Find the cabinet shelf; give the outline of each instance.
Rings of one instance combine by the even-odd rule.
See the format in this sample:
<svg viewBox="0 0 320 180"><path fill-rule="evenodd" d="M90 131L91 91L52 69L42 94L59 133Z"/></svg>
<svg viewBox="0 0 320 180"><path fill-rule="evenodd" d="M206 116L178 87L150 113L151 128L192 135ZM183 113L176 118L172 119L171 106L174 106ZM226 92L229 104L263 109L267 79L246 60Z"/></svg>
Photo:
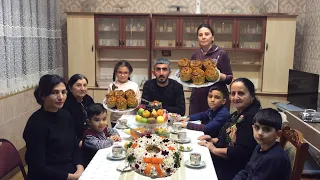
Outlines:
<svg viewBox="0 0 320 180"><path fill-rule="evenodd" d="M244 63L231 63L231 66L247 66L256 67L260 67L261 65L262 64L258 64L248 63L250 64Z"/></svg>
<svg viewBox="0 0 320 180"><path fill-rule="evenodd" d="M124 59L114 58L99 58L101 59L97 61L100 62L117 62L121 60L122 60ZM146 62L149 60L145 59L125 59L126 61L131 62Z"/></svg>

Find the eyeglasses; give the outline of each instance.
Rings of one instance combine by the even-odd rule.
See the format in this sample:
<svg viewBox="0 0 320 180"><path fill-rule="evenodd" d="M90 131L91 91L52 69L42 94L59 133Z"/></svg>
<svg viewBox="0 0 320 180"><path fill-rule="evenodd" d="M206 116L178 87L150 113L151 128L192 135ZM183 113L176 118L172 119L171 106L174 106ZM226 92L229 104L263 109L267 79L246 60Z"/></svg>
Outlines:
<svg viewBox="0 0 320 180"><path fill-rule="evenodd" d="M122 75L128 75L129 73L130 72L125 72L117 71L117 74Z"/></svg>

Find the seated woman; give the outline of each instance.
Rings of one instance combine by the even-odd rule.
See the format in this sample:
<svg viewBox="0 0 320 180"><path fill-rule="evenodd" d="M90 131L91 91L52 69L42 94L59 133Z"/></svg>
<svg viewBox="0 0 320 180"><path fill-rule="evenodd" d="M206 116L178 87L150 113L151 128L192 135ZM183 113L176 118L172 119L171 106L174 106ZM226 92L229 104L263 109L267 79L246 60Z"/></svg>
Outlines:
<svg viewBox="0 0 320 180"><path fill-rule="evenodd" d="M63 108L69 112L72 116L75 122L74 121L75 130L79 144L80 148L82 145L82 140L81 142L84 132L84 130L88 127L89 127L87 123L87 111L88 107L94 103L93 99L87 93L87 87L88 81L86 77L80 74L75 74L69 79L67 87L68 91L68 94L67 99Z"/></svg>
<svg viewBox="0 0 320 180"><path fill-rule="evenodd" d="M249 160L254 149L257 144L253 136L253 130L252 128L254 115L257 113L261 106L255 95L255 89L253 83L246 78L238 78L231 83L231 93L230 97L231 103L236 109L236 112L232 113L229 121L223 125L217 137L213 138L207 135L200 136L198 140L207 140L198 143L201 145L208 147L212 154L212 158L218 178L224 180L232 180L235 175L241 170L244 169L246 164Z"/></svg>
<svg viewBox="0 0 320 180"><path fill-rule="evenodd" d="M25 157L28 167L28 180L55 180L78 179L84 170L82 163L81 155L74 130L74 126L72 116L66 111L62 109L67 96L67 92L65 84L62 78L57 75L45 75L40 79L39 84L34 93L36 99L41 108L32 114L28 121L23 134L27 149Z"/></svg>

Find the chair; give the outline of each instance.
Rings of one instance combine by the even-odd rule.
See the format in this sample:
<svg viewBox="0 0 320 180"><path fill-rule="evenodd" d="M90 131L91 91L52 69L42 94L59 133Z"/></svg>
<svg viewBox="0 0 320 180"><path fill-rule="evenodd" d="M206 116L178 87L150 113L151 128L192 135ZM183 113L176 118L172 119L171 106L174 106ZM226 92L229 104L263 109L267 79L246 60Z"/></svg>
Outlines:
<svg viewBox="0 0 320 180"><path fill-rule="evenodd" d="M7 175L10 172L19 166L23 176L25 180L27 179L27 176L19 154L14 145L9 141L5 139L0 139L0 179Z"/></svg>
<svg viewBox="0 0 320 180"><path fill-rule="evenodd" d="M288 151L292 167L291 176L290 180L300 180L304 167L304 163L307 157L308 152L309 144L303 142L303 136L301 132L297 130L293 129L292 129L288 126L286 126L282 128L282 133L280 138L280 142L281 146L286 150L284 151Z"/></svg>

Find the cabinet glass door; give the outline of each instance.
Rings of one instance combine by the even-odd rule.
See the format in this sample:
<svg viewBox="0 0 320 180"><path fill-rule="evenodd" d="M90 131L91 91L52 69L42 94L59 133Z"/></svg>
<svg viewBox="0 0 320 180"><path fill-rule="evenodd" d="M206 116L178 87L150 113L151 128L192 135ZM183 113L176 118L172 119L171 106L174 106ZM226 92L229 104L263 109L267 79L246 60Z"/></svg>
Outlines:
<svg viewBox="0 0 320 180"><path fill-rule="evenodd" d="M182 25L182 35L180 44L179 44L181 48L198 48L199 46L197 33L197 29L199 25L203 23L207 23L207 21L205 17L203 18L183 18L181 19Z"/></svg>
<svg viewBox="0 0 320 180"><path fill-rule="evenodd" d="M109 47L115 46L119 46L120 35L119 31L120 27L120 22L119 18L98 18L97 23L97 30L98 28L97 35L98 35L97 42L98 40L97 44L100 46L111 46Z"/></svg>
<svg viewBox="0 0 320 180"><path fill-rule="evenodd" d="M146 47L147 43L147 19L143 18L126 18L125 21L125 33L124 38L126 38L122 41L125 41L124 44L127 47Z"/></svg>
<svg viewBox="0 0 320 180"><path fill-rule="evenodd" d="M242 49L262 49L263 44L263 21L262 19L258 19L256 20L239 20L238 26L239 32L239 44L237 48Z"/></svg>
<svg viewBox="0 0 320 180"><path fill-rule="evenodd" d="M213 19L211 22L211 24L215 34L214 37L214 44L222 48L229 49L233 48L234 41L234 24L232 19Z"/></svg>
<svg viewBox="0 0 320 180"><path fill-rule="evenodd" d="M161 47L174 48L178 46L177 37L177 19L172 19L166 18L168 19L162 18L156 18L155 17L153 26L154 32L154 47Z"/></svg>

